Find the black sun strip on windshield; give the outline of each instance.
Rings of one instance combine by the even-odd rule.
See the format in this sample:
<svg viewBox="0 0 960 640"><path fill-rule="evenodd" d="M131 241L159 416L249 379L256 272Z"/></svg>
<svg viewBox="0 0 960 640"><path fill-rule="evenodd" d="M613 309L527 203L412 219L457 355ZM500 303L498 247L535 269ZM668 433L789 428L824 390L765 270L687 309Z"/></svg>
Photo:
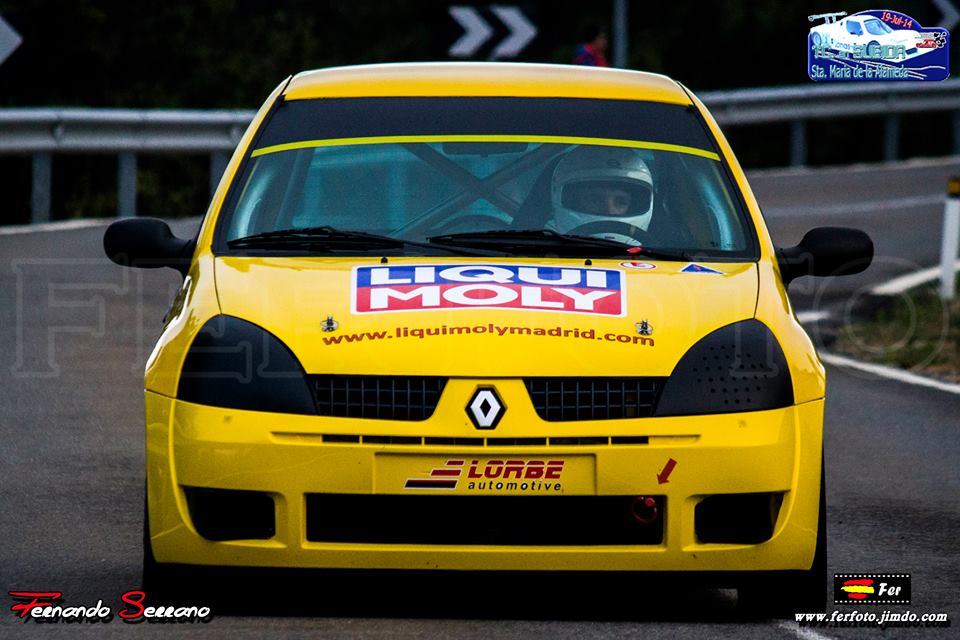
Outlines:
<svg viewBox="0 0 960 640"><path fill-rule="evenodd" d="M685 106L643 101L564 98L458 97L379 97L375 98L335 98L285 101L279 105L257 143L258 150L305 141L422 136L517 136L579 138L620 141L640 141L654 146L667 145L715 154L714 143L698 123L696 114Z"/></svg>
<svg viewBox="0 0 960 640"><path fill-rule="evenodd" d="M677 145L653 142L570 136L496 135L483 136L471 135L429 135L425 136L391 136L329 139L323 140L307 140L259 148L251 151L251 158L279 152L309 148L377 144L404 144L415 155L422 156L425 152L416 148L414 143L469 142L479 143L490 142L519 142L568 145L575 144L622 147L683 153L719 161L721 157L715 152Z"/></svg>

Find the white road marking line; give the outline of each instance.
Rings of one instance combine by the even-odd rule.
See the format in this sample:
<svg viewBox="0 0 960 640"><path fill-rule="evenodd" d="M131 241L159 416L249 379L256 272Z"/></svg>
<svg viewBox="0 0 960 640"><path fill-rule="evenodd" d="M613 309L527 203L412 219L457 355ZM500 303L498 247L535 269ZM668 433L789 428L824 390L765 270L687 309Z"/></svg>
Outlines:
<svg viewBox="0 0 960 640"><path fill-rule="evenodd" d="M805 324L810 323L815 323L828 318L831 316L831 312L827 310L808 310L806 311L800 311L796 313L798 321Z"/></svg>
<svg viewBox="0 0 960 640"><path fill-rule="evenodd" d="M786 621L777 623L777 627L781 628L804 640L834 640L833 638L816 632L808 628L802 628L796 625L796 621L792 624ZM735 605L737 599L736 590L724 589L721 593L722 598L731 602Z"/></svg>
<svg viewBox="0 0 960 640"><path fill-rule="evenodd" d="M940 265L925 269L898 277L874 287L870 290L870 294L884 296L899 295L907 290L920 285L937 280L940 276L941 270ZM960 259L954 265L954 271L960 271Z"/></svg>
<svg viewBox="0 0 960 640"><path fill-rule="evenodd" d="M925 387L960 395L960 384L950 383L945 382L912 373L904 370L877 364L863 362L835 354L820 352L820 357L823 362L836 366L847 367L873 374L877 376L908 384Z"/></svg>
<svg viewBox="0 0 960 640"><path fill-rule="evenodd" d="M796 621L792 624L788 622L780 622L777 626L804 640L832 640L831 636L824 635L809 628L798 627Z"/></svg>
<svg viewBox="0 0 960 640"><path fill-rule="evenodd" d="M83 219L71 220L48 223L18 225L0 226L0 236L9 235L16 235L37 232L58 231L78 229L106 225L118 218L97 218L95 219Z"/></svg>
<svg viewBox="0 0 960 640"><path fill-rule="evenodd" d="M775 217L799 216L808 215L834 215L867 213L942 204L945 198L944 193L938 193L889 199L865 201L853 203L803 207L782 207L768 206L762 208L764 215Z"/></svg>

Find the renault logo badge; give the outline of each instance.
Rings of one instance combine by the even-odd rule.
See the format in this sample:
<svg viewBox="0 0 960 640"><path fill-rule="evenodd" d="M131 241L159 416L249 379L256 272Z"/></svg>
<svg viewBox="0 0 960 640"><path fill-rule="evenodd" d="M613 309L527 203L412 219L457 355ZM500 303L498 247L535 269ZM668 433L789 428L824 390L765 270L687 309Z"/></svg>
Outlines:
<svg viewBox="0 0 960 640"><path fill-rule="evenodd" d="M500 420L505 412L506 408L496 391L494 387L478 387L467 406L466 411L472 422L477 429L495 429Z"/></svg>

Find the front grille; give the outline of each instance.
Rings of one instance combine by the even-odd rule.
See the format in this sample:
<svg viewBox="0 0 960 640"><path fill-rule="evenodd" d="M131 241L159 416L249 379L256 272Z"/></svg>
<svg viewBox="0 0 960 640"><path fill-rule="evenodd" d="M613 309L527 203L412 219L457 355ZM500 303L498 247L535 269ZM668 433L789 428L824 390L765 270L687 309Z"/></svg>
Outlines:
<svg viewBox="0 0 960 640"><path fill-rule="evenodd" d="M524 382L538 416L545 421L570 421L642 418L653 415L659 393L662 387L664 378L649 377L635 378L572 378L545 377L541 378L526 378Z"/></svg>
<svg viewBox="0 0 960 640"><path fill-rule="evenodd" d="M659 516L651 523L639 522L633 512L636 496L507 496L306 494L307 515L306 536L309 541L385 544L490 545L654 545L663 541L664 496L654 496Z"/></svg>
<svg viewBox="0 0 960 640"><path fill-rule="evenodd" d="M390 420L422 421L427 419L433 414L447 380L442 377L412 376L372 376L312 375L308 377L315 398L318 415L326 416Z"/></svg>
<svg viewBox="0 0 960 640"><path fill-rule="evenodd" d="M648 445L650 436L641 435L631 436L594 436L522 437L515 438L503 437L445 437L413 435L409 436L384 435L325 434L307 433L271 432L274 437L283 440L289 440L297 443L320 442L327 444L402 445L420 446L469 447L479 448L486 447L550 447L632 445ZM670 438L676 440L697 439L697 435L678 435L664 436L659 438Z"/></svg>

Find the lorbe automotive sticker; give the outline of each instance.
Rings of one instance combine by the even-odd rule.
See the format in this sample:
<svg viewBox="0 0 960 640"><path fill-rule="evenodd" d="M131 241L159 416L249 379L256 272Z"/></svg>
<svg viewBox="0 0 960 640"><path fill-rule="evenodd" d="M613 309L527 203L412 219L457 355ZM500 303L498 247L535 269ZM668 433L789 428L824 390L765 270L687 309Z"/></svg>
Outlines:
<svg viewBox="0 0 960 640"><path fill-rule="evenodd" d="M580 267L550 267L531 265L491 264L426 264L422 265L392 265L354 268L351 305L354 313L375 313L480 308L513 309L610 316L625 316L626 300L623 274L620 270Z"/></svg>
<svg viewBox="0 0 960 640"><path fill-rule="evenodd" d="M460 459L446 459L442 465L433 467L425 477L419 475L407 478L404 484L404 490L428 489L433 490L455 490L460 488L470 491L529 493L561 492L564 488L561 482L566 461L562 459L528 459L516 460L494 459Z"/></svg>
<svg viewBox="0 0 960 640"><path fill-rule="evenodd" d="M810 28L807 39L808 75L814 81L943 81L949 76L949 30L937 27L924 27L914 18L892 10L870 10L849 15L842 11L808 16L808 20L816 24Z"/></svg>

